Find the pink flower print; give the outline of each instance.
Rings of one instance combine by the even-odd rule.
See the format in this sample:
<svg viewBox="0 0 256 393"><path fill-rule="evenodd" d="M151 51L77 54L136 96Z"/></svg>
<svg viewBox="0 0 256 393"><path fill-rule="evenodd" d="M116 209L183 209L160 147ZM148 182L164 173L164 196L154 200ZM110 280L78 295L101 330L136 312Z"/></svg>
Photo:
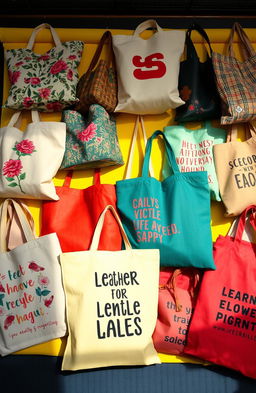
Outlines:
<svg viewBox="0 0 256 393"><path fill-rule="evenodd" d="M4 163L2 171L3 175L9 177L7 178L12 178L19 175L21 173L21 169L23 168L21 161L22 160L17 159L17 160L10 159Z"/></svg>
<svg viewBox="0 0 256 393"><path fill-rule="evenodd" d="M0 307L0 317L4 315L5 315L5 311L3 307Z"/></svg>
<svg viewBox="0 0 256 393"><path fill-rule="evenodd" d="M23 61L20 61L16 63L15 66L16 67L18 67L23 64Z"/></svg>
<svg viewBox="0 0 256 393"><path fill-rule="evenodd" d="M15 84L18 80L21 74L21 72L19 71L15 71L13 72L9 71L9 79L11 83L11 84Z"/></svg>
<svg viewBox="0 0 256 393"><path fill-rule="evenodd" d="M78 57L75 55L71 55L67 58L70 60L74 60Z"/></svg>
<svg viewBox="0 0 256 393"><path fill-rule="evenodd" d="M36 77L32 77L31 79L30 77L30 81L31 85L37 85L41 83L41 82L40 78Z"/></svg>
<svg viewBox="0 0 256 393"><path fill-rule="evenodd" d="M74 144L73 146L72 144L72 149L75 150L79 150L79 145L78 144Z"/></svg>
<svg viewBox="0 0 256 393"><path fill-rule="evenodd" d="M42 88L38 90L40 97L44 99L48 99L51 93L51 90L48 88Z"/></svg>
<svg viewBox="0 0 256 393"><path fill-rule="evenodd" d="M30 56L28 56L24 58L24 60L29 61L32 59Z"/></svg>
<svg viewBox="0 0 256 393"><path fill-rule="evenodd" d="M101 143L102 141L102 137L97 137L96 139L97 143Z"/></svg>
<svg viewBox="0 0 256 393"><path fill-rule="evenodd" d="M30 108L34 103L34 101L29 97L25 97L23 100L23 106L26 108Z"/></svg>
<svg viewBox="0 0 256 393"><path fill-rule="evenodd" d="M38 58L38 61L46 61L50 59L50 56L47 54L43 55Z"/></svg>
<svg viewBox="0 0 256 393"><path fill-rule="evenodd" d="M43 276L40 274L38 278L38 282L40 286L41 285L43 287L47 287L49 284L49 278L47 276Z"/></svg>
<svg viewBox="0 0 256 393"><path fill-rule="evenodd" d="M196 108L195 107L194 105L189 105L188 110L192 111Z"/></svg>
<svg viewBox="0 0 256 393"><path fill-rule="evenodd" d="M92 123L87 127L87 128L77 134L78 139L82 141L83 142L87 142L93 138L97 135L95 131L97 128L96 124Z"/></svg>
<svg viewBox="0 0 256 393"><path fill-rule="evenodd" d="M73 71L72 70L68 70L67 77L68 80L72 81L73 79Z"/></svg>
<svg viewBox="0 0 256 393"><path fill-rule="evenodd" d="M62 71L67 69L67 64L63 60L58 60L52 67L51 66L50 73L55 75L56 74L57 74Z"/></svg>
<svg viewBox="0 0 256 393"><path fill-rule="evenodd" d="M28 155L32 154L35 150L35 146L34 146L33 142L27 139L25 139L15 145L16 150L24 154Z"/></svg>
<svg viewBox="0 0 256 393"><path fill-rule="evenodd" d="M24 83L29 84L30 83L30 79L32 78L24 78Z"/></svg>
<svg viewBox="0 0 256 393"><path fill-rule="evenodd" d="M57 102L51 102L53 103L48 103L46 106L48 111L58 112L62 111L63 107L63 105L61 103Z"/></svg>

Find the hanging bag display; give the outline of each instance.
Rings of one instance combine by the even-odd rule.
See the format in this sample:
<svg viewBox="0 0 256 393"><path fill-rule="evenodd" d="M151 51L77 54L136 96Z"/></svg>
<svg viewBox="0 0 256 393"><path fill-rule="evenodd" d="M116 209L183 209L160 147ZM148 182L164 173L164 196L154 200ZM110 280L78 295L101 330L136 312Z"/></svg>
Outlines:
<svg viewBox="0 0 256 393"><path fill-rule="evenodd" d="M0 128L0 146L1 150L0 163L1 167L0 180L0 198L40 199L50 199L57 200L53 179L60 167L63 157L65 148L66 126L64 122L50 121L46 122L40 121L38 111L31 110L32 122L28 124L23 132L16 126L16 122L21 118L21 112L15 112L7 126Z"/></svg>
<svg viewBox="0 0 256 393"><path fill-rule="evenodd" d="M209 38L205 30L200 25L193 23L186 33L185 47L186 59L180 63L179 81L178 85L180 96L186 103L176 108L176 112L175 121L180 122L200 121L220 118L221 114L220 98L217 90L214 71L211 58L212 50ZM191 38L192 31L197 31L208 45L209 53L206 49L206 60L201 63Z"/></svg>
<svg viewBox="0 0 256 393"><path fill-rule="evenodd" d="M47 236L36 238L26 217L21 202L10 199L6 199L1 205L0 210L1 263L0 270L0 354L4 356L16 351L66 335L65 304L64 291L62 285L61 269L58 260L61 250L57 235L53 233ZM16 211L26 242L7 252L8 235L7 225L8 205Z"/></svg>
<svg viewBox="0 0 256 393"><path fill-rule="evenodd" d="M160 253L161 266L214 268L212 253L212 243L210 223L210 194L206 171L180 173L173 151L163 132L156 130L148 140L143 164L141 177L129 179L127 174L125 179L116 182L117 196L117 205L125 230L133 248L153 249L158 248ZM162 182L153 177L149 177L149 162L153 140L161 135L163 139L170 164L174 173ZM131 154L128 161L132 160Z"/></svg>
<svg viewBox="0 0 256 393"><path fill-rule="evenodd" d="M91 104L98 104L105 108L106 112L113 112L117 104L117 86L116 73L112 43L112 36L110 31L106 31L102 36L91 62L87 71L80 77L77 87L77 97L80 99L75 108L85 115ZM106 44L108 48L107 59L100 58L104 48L104 44Z"/></svg>
<svg viewBox="0 0 256 393"><path fill-rule="evenodd" d="M85 117L79 111L69 110L64 110L62 114L62 120L66 125L67 129L65 151L62 163L60 169L64 169L66 168L79 170L81 169L103 167L123 164L123 160L118 139L116 125L116 121L114 117L109 115L107 111L101 106L96 104L90 106L88 112Z"/></svg>
<svg viewBox="0 0 256 393"><path fill-rule="evenodd" d="M227 51L225 55L215 52L212 53L212 58L214 70L216 78L217 86L222 102L222 109L221 124L231 124L251 121L256 118L256 94L255 90L256 76L256 53L247 35L239 23L235 22L232 27L229 40L227 46ZM238 60L235 55L233 47L234 45L234 35L236 31L239 39L239 43L242 53L243 61Z"/></svg>
<svg viewBox="0 0 256 393"><path fill-rule="evenodd" d="M182 268L180 269L165 270L160 272L158 307L158 316L156 326L152 338L153 338L154 346L157 352L176 355L182 354L186 343L187 331L196 299L198 286L200 277L199 270L191 268Z"/></svg>
<svg viewBox="0 0 256 393"><path fill-rule="evenodd" d="M221 200L219 192L219 188L215 168L213 156L213 147L215 144L224 143L226 140L226 131L223 129L213 127L210 121L205 121L200 129L192 129L186 128L186 125L177 125L164 127L164 133L173 150L179 168L181 172L207 171L209 187L210 187L211 199L219 201ZM164 178L168 177L171 173L171 169L167 161L166 154L163 169L163 174Z"/></svg>
<svg viewBox="0 0 256 393"><path fill-rule="evenodd" d="M217 267L215 271L209 271L204 273L198 297L188 332L187 344L184 349L186 354L193 355L217 364L236 370L249 377L256 378L256 367L255 360L256 342L255 321L256 311L255 307L256 301L255 291L256 283L256 245L243 239L243 234L245 227L246 216L249 215L250 229L256 230L256 222L255 218L256 206L252 205L247 207L238 219L238 225L234 237L228 236L219 236L214 245L214 259Z"/></svg>
<svg viewBox="0 0 256 393"><path fill-rule="evenodd" d="M41 236L54 232L57 233L60 243L63 252L87 250L90 245L94 230L100 215L106 206L109 204L116 206L116 194L115 185L109 184L101 184L99 170L95 170L94 175L94 184L84 189L78 189L70 187L73 172L69 171L65 178L63 186L57 186L55 190L60 200L56 201L43 201L42 206L42 217ZM100 240L99 249L120 250L122 241L119 227L111 213L107 212L105 219L105 223Z"/></svg>
<svg viewBox="0 0 256 393"><path fill-rule="evenodd" d="M181 55L184 49L185 35L184 31L173 30L165 31L159 26L155 20L147 20L138 25L133 35L112 35L118 80L118 104L114 112L122 112L136 114L160 114L171 108L175 108L184 103L179 96L178 87L178 78ZM146 39L141 38L139 34L151 27L157 31L150 38Z"/></svg>
<svg viewBox="0 0 256 393"><path fill-rule="evenodd" d="M147 365L161 362L153 346L152 336L156 322L157 314L158 285L159 273L159 250L136 250L132 249L118 216L113 206L108 205L102 213L95 229L91 245L88 251L73 253L63 253L60 258L63 273L67 304L67 316L69 333L62 363L62 370L73 370L115 366L136 365ZM98 245L105 215L108 210L112 212L120 227L124 243L126 249L119 251L98 251Z"/></svg>
<svg viewBox="0 0 256 393"><path fill-rule="evenodd" d="M246 207L252 204L256 204L256 137L255 126L252 124L245 124L245 136L249 135L248 139L243 142L236 140L237 130L235 125L232 126L231 131L228 135L227 143L217 145L213 146L213 151L216 171L221 197L226 209L225 216L235 216L241 214Z"/></svg>
<svg viewBox="0 0 256 393"><path fill-rule="evenodd" d="M53 27L47 23L43 23L35 28L32 33L26 48L11 49L5 51L5 56L10 82L10 88L7 100L4 107L17 110L30 109L35 109L46 112L57 112L61 111L66 107L74 104L79 100L76 96L76 87L79 77L77 69L80 63L84 45L83 41L70 41L62 43ZM45 28L51 29L50 30L55 46L44 54L38 54L32 51L37 33Z"/></svg>

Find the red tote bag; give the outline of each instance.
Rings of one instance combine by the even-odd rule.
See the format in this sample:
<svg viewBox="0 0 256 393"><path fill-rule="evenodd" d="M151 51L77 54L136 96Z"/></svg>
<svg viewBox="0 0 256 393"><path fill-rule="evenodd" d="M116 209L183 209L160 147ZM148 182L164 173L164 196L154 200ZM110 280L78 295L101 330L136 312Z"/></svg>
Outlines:
<svg viewBox="0 0 256 393"><path fill-rule="evenodd" d="M100 184L100 172L97 168L94 173L94 184L86 189L76 189L70 187L72 176L72 171L69 171L65 179L63 186L56 186L56 192L60 199L57 201L42 201L42 219L41 236L49 233L56 232L63 252L83 251L89 249L95 227L102 212L107 205L113 205L116 209L116 196L115 185L109 184ZM121 249L122 244L122 240L119 227L111 212L107 212L100 240L99 249L113 251Z"/></svg>
<svg viewBox="0 0 256 393"><path fill-rule="evenodd" d="M214 258L217 269L213 271L206 271L203 277L197 301L188 332L187 344L184 350L186 354L193 355L220 365L236 370L249 377L256 378L256 244L242 239L245 228L247 214L250 228L256 230L256 205L251 205L239 216L234 237L228 236L219 236L214 245Z"/></svg>

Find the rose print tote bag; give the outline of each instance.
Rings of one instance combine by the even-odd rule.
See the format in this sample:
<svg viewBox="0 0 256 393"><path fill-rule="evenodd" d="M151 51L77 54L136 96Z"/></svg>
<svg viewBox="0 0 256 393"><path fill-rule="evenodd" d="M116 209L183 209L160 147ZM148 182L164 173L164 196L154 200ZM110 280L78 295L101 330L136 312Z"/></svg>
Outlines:
<svg viewBox="0 0 256 393"><path fill-rule="evenodd" d="M5 104L5 107L17 110L30 109L36 109L40 111L51 112L57 112L61 111L68 106L73 105L79 101L76 95L76 88L79 77L77 69L80 63L81 58L84 45L83 41L75 41L61 42L54 28L48 24L44 23L36 27L32 33L26 48L12 49L5 51L5 57L9 75L10 85L9 95ZM49 28L54 42L54 47L44 54L38 54L33 52L33 48L36 36L40 30L45 28Z"/></svg>
<svg viewBox="0 0 256 393"><path fill-rule="evenodd" d="M65 123L55 121L45 122L41 122L37 111L31 111L32 117L32 122L28 124L23 133L16 125L22 113L17 111L12 117L8 125L4 127L0 128L0 147L1 151L0 160L1 169L0 176L0 198L43 199L58 199L52 179L56 174L61 164L64 155L66 132L66 127Z"/></svg>
<svg viewBox="0 0 256 393"><path fill-rule="evenodd" d="M102 213L98 221L89 250L80 252L63 253L60 257L66 296L68 329L69 333L62 363L62 370L75 370L115 366L148 365L161 362L153 346L152 336L156 322L157 313L159 267L159 250L136 250L132 249L115 209L109 204ZM103 251L97 250L105 215L110 210L119 224L125 246L125 250L115 251Z"/></svg>
<svg viewBox="0 0 256 393"><path fill-rule="evenodd" d="M180 172L172 149L164 133L156 130L148 140L143 164L141 177L120 180L116 182L117 196L117 206L127 235L134 248L151 249L159 248L161 266L192 267L215 269L212 254L212 243L210 223L210 192L207 177L207 172ZM163 138L169 162L174 173L162 181L149 176L149 162L153 140L159 136ZM130 154L129 161L133 158Z"/></svg>
<svg viewBox="0 0 256 393"><path fill-rule="evenodd" d="M59 241L55 233L42 237L36 238L29 224L21 204L18 200L6 199L0 207L0 244L1 248L0 281L0 354L4 356L16 351L66 335L65 300L62 284L61 270L58 259L61 252ZM25 242L7 252L7 221L9 205L16 212L25 238Z"/></svg>

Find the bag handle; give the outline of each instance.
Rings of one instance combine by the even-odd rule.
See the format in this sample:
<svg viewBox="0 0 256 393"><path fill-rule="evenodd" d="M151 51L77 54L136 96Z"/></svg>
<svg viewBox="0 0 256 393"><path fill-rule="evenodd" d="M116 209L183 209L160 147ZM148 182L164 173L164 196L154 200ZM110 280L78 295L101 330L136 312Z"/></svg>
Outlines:
<svg viewBox="0 0 256 393"><path fill-rule="evenodd" d="M97 223L93 236L91 244L89 250L96 251L98 248L100 237L102 230L104 222L105 216L108 210L110 210L114 216L119 226L126 250L132 249L131 245L125 232L122 224L118 214L115 209L112 205L107 205L101 214Z"/></svg>
<svg viewBox="0 0 256 393"><path fill-rule="evenodd" d="M22 111L18 111L13 114L8 124L8 127L12 127L20 120L21 120L22 115ZM39 115L38 111L36 110L31 110L31 114L32 122L35 123L36 123L41 121Z"/></svg>
<svg viewBox="0 0 256 393"><path fill-rule="evenodd" d="M245 139L247 140L251 138L253 138L255 141L256 143L256 127L253 122L246 122L248 123L244 123L245 133ZM233 142L237 140L238 131L236 122L235 124L230 125L228 130L226 142Z"/></svg>
<svg viewBox="0 0 256 393"><path fill-rule="evenodd" d="M188 29L186 33L186 37L185 44L187 47L187 58L193 58L194 56L198 57L197 53L192 40L191 39L191 34L193 30L197 31L204 39L208 45L210 53L211 56L212 52L213 52L209 38L207 34L203 28L199 25L197 23L193 23ZM207 51L207 56L209 56L208 53Z"/></svg>
<svg viewBox="0 0 256 393"><path fill-rule="evenodd" d="M152 19L148 19L150 20L147 20L138 25L134 32L133 37L135 38L139 37L139 36L141 33L149 28L153 28L158 31L156 32L161 32L163 31L161 27L157 24L156 20Z"/></svg>
<svg viewBox="0 0 256 393"><path fill-rule="evenodd" d="M42 23L44 24L41 24L35 28L34 29L30 37L26 48L32 50L34 45L35 39L37 35L42 29L46 28L50 29L55 46L61 46L62 44L57 34L57 33L53 27L47 23Z"/></svg>
<svg viewBox="0 0 256 393"><path fill-rule="evenodd" d="M10 204L17 215L18 221L20 225L20 229L24 237L27 242L35 239L36 237L30 225L31 219L30 220L26 217L24 209L26 209L22 203L10 198L6 198L0 207L0 252L7 252L8 223L8 208Z"/></svg>
<svg viewBox="0 0 256 393"><path fill-rule="evenodd" d="M165 147L168 159L174 173L174 174L178 174L180 173L179 168L176 161L175 155L170 144L167 139L165 135L162 131L158 130L157 129L147 141L146 150L145 156L142 169L142 177L148 177L149 169L149 163L152 147L152 141L160 135L162 136L165 143Z"/></svg>
<svg viewBox="0 0 256 393"><path fill-rule="evenodd" d="M73 170L69 170L67 173L63 183L62 187L70 188L72 178L73 174ZM101 184L100 177L100 168L95 168L94 170L93 181L93 185L100 184Z"/></svg>
<svg viewBox="0 0 256 393"><path fill-rule="evenodd" d="M128 158L126 171L125 178L126 179L131 177L132 169L132 164L134 156L134 152L135 144L138 134L139 124L140 123L145 146L146 148L147 142L147 138L143 117L140 115L138 115L135 122L131 144ZM152 165L152 164L151 160L149 164L150 168L149 169L151 178L152 177L154 177L154 173Z"/></svg>
<svg viewBox="0 0 256 393"><path fill-rule="evenodd" d="M243 211L238 220L238 222L234 238L236 242L237 241L241 241L245 230L246 220L246 218L248 214L250 215L249 220L250 223L255 232L256 230L256 205L250 205Z"/></svg>
<svg viewBox="0 0 256 393"><path fill-rule="evenodd" d="M110 46L111 50L110 52L111 56L110 56L112 61L113 56L112 55L112 35L110 31L105 31L100 40L97 48L92 59L88 69L87 70L85 74L85 76L86 76L91 73L96 66L97 64L103 49L104 44L108 41L109 41L108 43ZM110 59L108 59L109 61L110 64Z"/></svg>
<svg viewBox="0 0 256 393"><path fill-rule="evenodd" d="M235 22L232 27L230 36L227 45L227 54L232 57L235 57L233 46L234 35L235 31L237 33L242 44L241 47L242 52L245 60L246 60L250 57L254 56L256 53L247 35L241 26L238 22Z"/></svg>

